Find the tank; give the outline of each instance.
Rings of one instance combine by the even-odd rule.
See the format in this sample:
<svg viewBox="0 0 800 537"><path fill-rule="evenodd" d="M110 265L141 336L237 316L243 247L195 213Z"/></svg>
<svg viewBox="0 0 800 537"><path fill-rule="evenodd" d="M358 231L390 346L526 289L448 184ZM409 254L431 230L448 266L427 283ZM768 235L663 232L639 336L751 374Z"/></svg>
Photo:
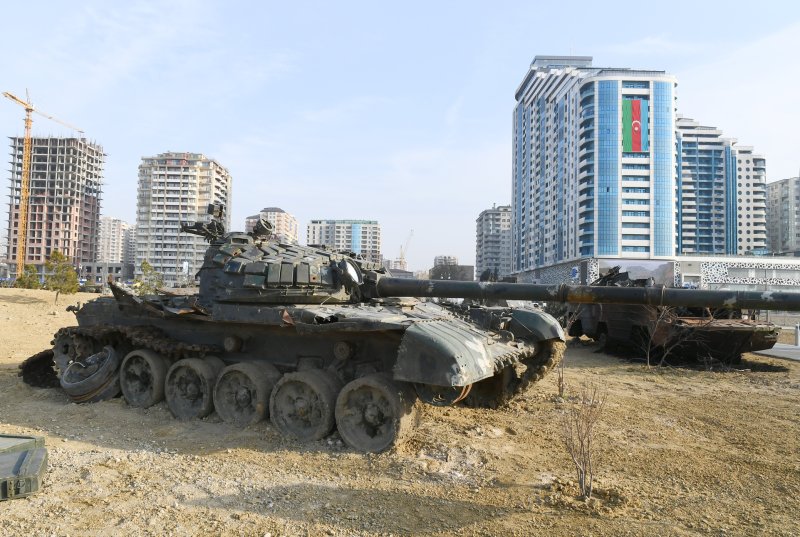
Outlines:
<svg viewBox="0 0 800 537"><path fill-rule="evenodd" d="M741 362L742 353L772 348L777 341L780 328L771 323L758 320L758 310L744 310L737 308L690 307L685 305L668 307L628 304L583 304L578 307L573 306L567 314L569 320L568 335L575 337L586 335L596 340L601 349L617 347L648 353L651 358L669 363L720 363L728 365ZM653 279L632 279L617 266L591 284L592 286L638 288L654 287Z"/></svg>
<svg viewBox="0 0 800 537"><path fill-rule="evenodd" d="M223 421L246 427L267 417L281 434L303 441L319 440L337 429L344 442L357 451L382 452L402 441L412 424L417 401L437 406L454 405L495 408L524 393L561 361L565 348L565 333L556 319L537 308L512 301L599 302L733 306L740 303L800 310L800 294L687 292L683 290L421 280L394 278L386 269L347 252L277 242L270 237L271 226L262 220L251 233L226 233L218 221L181 226L184 231L204 236L209 241L196 292L140 297L110 282L113 297L100 297L74 310L78 325L59 329L51 347L20 364L22 378L33 385L60 385L74 402L95 402L121 394L131 407L148 407L164 400L176 419L200 419L215 411ZM459 305L442 299L465 298Z"/></svg>

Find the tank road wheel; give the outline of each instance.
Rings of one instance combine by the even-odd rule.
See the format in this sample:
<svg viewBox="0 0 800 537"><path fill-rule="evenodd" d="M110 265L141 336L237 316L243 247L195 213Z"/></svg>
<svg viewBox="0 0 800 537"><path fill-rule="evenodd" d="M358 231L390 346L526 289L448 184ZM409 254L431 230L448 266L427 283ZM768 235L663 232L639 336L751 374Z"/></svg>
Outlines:
<svg viewBox="0 0 800 537"><path fill-rule="evenodd" d="M120 392L119 377L117 373L120 362L119 357L113 347L106 345L102 350L83 359L74 361L68 365L61 375L60 383L62 387L72 400L77 403L90 402L96 402L116 397Z"/></svg>
<svg viewBox="0 0 800 537"><path fill-rule="evenodd" d="M336 398L342 383L333 375L317 368L286 374L277 382L270 397L270 418L275 427L285 436L293 437L301 441L319 440L329 434L334 426L335 421L334 417Z"/></svg>
<svg viewBox="0 0 800 537"><path fill-rule="evenodd" d="M238 363L229 366L222 370L214 388L214 402L217 413L225 421L240 426L245 426L258 422L267 416L269 408L269 397L274 386L281 376L277 369L271 364Z"/></svg>
<svg viewBox="0 0 800 537"><path fill-rule="evenodd" d="M127 403L131 406L141 408L148 408L164 399L165 383L168 367L167 361L160 355L153 351L146 349L137 349L127 354L123 360L120 370L120 384L123 395Z"/></svg>
<svg viewBox="0 0 800 537"><path fill-rule="evenodd" d="M410 427L411 411L416 396L410 386L393 382L386 374L374 374L353 380L342 389L336 401L336 422L339 433L345 442L354 449L365 452L381 452L393 447Z"/></svg>
<svg viewBox="0 0 800 537"><path fill-rule="evenodd" d="M195 358L188 358L180 360L172 365L167 372L165 383L165 397L171 412L178 420L188 420L207 416L213 411L213 389L216 377L215 367L201 359Z"/></svg>

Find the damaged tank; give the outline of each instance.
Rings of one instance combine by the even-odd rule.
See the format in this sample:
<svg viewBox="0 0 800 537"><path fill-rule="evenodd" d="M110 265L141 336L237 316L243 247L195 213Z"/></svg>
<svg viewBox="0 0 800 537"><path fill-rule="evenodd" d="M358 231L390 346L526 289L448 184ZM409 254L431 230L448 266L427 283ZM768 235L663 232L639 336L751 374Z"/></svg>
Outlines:
<svg viewBox="0 0 800 537"><path fill-rule="evenodd" d="M649 351L650 357L672 363L720 363L728 365L740 363L742 354L772 348L777 341L780 328L771 323L758 321L757 310L743 311L739 308L723 307L654 306L629 304L585 304L578 307L573 306L567 317L570 321L567 334L574 337L585 335L596 340L601 350L614 347L637 351ZM633 279L617 265L590 285L594 286L632 288L658 288L650 278Z"/></svg>
<svg viewBox="0 0 800 537"><path fill-rule="evenodd" d="M415 400L435 405L497 407L524 391L560 361L565 348L565 334L556 320L539 309L501 305L450 309L434 302L399 296L386 269L349 252L333 251L323 247L283 244L271 239L271 225L262 220L251 233L226 233L218 220L183 226L183 231L204 236L210 242L199 275L198 292L179 296L164 292L142 298L110 282L113 297L100 297L74 310L78 324L56 332L52 349L29 359L21 368L24 380L39 385L60 385L74 402L95 402L120 394L133 407L148 407L164 400L175 417L182 420L201 418L215 411L222 420L244 426L268 417L281 434L304 441L323 438L336 428L346 444L359 451L380 452L397 444L411 425ZM219 217L219 208L209 209Z"/></svg>
<svg viewBox="0 0 800 537"><path fill-rule="evenodd" d="M77 325L57 331L52 348L28 359L20 366L24 381L38 385L61 385L75 402L97 401L121 394L131 407L148 407L164 400L174 417L184 420L201 418L215 411L223 421L245 426L268 417L281 434L303 441L319 440L337 429L343 440L355 450L381 452L399 443L412 425L416 400L433 405L462 405L494 408L521 394L559 363L565 350L565 334L556 319L534 307L509 305L512 300L591 303L596 302L730 307L733 303L764 308L800 309L800 294L772 293L708 293L699 295L684 290L396 279L386 269L348 252L272 241L270 224L262 220L251 233L226 233L217 219L183 226L183 230L203 236L210 242L199 275L199 291L186 295L158 294L141 298L111 283L112 297L101 297L75 309ZM422 297L471 299L455 307L426 300ZM210 211L219 217L219 207Z"/></svg>

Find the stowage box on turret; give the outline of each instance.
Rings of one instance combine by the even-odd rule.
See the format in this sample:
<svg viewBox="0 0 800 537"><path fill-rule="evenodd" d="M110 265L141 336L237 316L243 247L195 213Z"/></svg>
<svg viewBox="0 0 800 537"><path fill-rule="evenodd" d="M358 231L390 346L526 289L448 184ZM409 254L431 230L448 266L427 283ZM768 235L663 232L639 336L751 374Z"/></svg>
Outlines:
<svg viewBox="0 0 800 537"><path fill-rule="evenodd" d="M113 297L100 297L76 310L78 325L57 331L52 348L22 363L22 376L30 383L45 385L60 384L75 402L99 401L120 394L134 407L148 407L164 399L177 419L201 418L215 411L223 420L244 426L268 417L281 434L306 441L323 438L336 428L346 444L359 451L380 452L395 445L409 428L412 408L417 399L429 404L495 407L524 391L562 360L566 335L553 317L533 307L510 307L505 300L650 303L666 300L691 301L691 295L654 294L651 290L532 285L524 284L393 279L388 271L353 254L319 247L282 244L270 239L270 224L261 221L251 233L226 233L215 220L185 227L185 231L205 236L210 242L199 276L200 286L197 294L138 297L111 283ZM753 300L762 304L789 303L783 297L707 295L696 300ZM457 309L406 297L459 297L473 300Z"/></svg>

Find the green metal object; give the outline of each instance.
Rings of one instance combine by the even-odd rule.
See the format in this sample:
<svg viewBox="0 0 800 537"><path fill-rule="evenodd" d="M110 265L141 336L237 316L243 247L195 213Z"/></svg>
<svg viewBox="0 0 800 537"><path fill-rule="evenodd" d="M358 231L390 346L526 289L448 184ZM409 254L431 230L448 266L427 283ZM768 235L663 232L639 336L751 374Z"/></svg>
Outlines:
<svg viewBox="0 0 800 537"><path fill-rule="evenodd" d="M0 500L6 500L24 497L38 492L41 487L43 476L46 470L48 456L43 437L25 436L17 436L0 434Z"/></svg>

